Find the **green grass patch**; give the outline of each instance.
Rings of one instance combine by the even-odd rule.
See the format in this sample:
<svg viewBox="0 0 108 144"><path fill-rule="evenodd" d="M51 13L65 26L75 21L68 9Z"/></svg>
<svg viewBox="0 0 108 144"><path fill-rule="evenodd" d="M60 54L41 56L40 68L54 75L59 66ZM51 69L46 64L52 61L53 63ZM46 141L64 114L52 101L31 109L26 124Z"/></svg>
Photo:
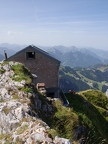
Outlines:
<svg viewBox="0 0 108 144"><path fill-rule="evenodd" d="M24 144L25 143L22 139L18 138L17 137L16 142L14 142L14 144ZM12 143L12 144L13 144L13 143Z"/></svg>
<svg viewBox="0 0 108 144"><path fill-rule="evenodd" d="M2 99L1 98L0 103L4 102L6 101Z"/></svg>
<svg viewBox="0 0 108 144"><path fill-rule="evenodd" d="M2 74L6 71L4 69L0 69L0 74Z"/></svg>
<svg viewBox="0 0 108 144"><path fill-rule="evenodd" d="M82 93L88 100L89 101L97 106L99 106L107 110L108 110L108 98L105 96L106 95L101 92L96 90L89 90L91 91L86 91L83 93Z"/></svg>
<svg viewBox="0 0 108 144"><path fill-rule="evenodd" d="M76 128L78 124L78 118L76 114L70 109L63 106L62 105L60 101L58 99L56 102L56 111L54 117L55 115L54 119L53 123L54 123L56 131L60 134L60 137L64 137L72 140L74 135L72 130Z"/></svg>
<svg viewBox="0 0 108 144"><path fill-rule="evenodd" d="M43 119L41 120L44 120L51 128L50 132L49 132L52 136L53 138L56 134L61 137L68 138L71 140L73 140L73 137L74 135L72 130L78 125L78 119L77 115L74 112L73 113L71 109L67 108L62 105L61 101L57 100L56 99L54 106L54 113L51 115L47 117L44 112L40 112L39 116Z"/></svg>
<svg viewBox="0 0 108 144"><path fill-rule="evenodd" d="M32 93L32 88L27 87L23 87L22 89L21 87L21 90L28 93Z"/></svg>
<svg viewBox="0 0 108 144"><path fill-rule="evenodd" d="M12 144L12 138L10 134L0 134L0 140L5 139L7 141L3 144Z"/></svg>
<svg viewBox="0 0 108 144"><path fill-rule="evenodd" d="M59 135L58 134L56 130L54 129L49 129L48 132L54 140L55 136Z"/></svg>
<svg viewBox="0 0 108 144"><path fill-rule="evenodd" d="M12 99L19 99L19 96L18 95L14 95L13 94Z"/></svg>
<svg viewBox="0 0 108 144"><path fill-rule="evenodd" d="M30 72L27 68L25 68L23 64L19 64L17 65L12 65L11 69L14 71L14 74L12 78L13 80L17 81L21 82L19 81L25 80L27 84L31 84L32 80L32 76Z"/></svg>
<svg viewBox="0 0 108 144"><path fill-rule="evenodd" d="M18 136L19 135L23 133L28 129L28 125L24 125L24 126L19 127L17 131Z"/></svg>

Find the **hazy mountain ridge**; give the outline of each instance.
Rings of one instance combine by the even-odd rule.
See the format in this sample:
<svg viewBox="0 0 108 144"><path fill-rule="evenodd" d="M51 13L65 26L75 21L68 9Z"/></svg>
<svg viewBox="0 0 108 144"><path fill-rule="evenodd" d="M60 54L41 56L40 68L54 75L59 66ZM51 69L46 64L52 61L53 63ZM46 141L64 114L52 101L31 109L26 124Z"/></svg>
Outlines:
<svg viewBox="0 0 108 144"><path fill-rule="evenodd" d="M9 57L13 55L18 51L27 46L25 45L11 44L6 43L2 43L1 45L0 43L0 53L3 57L0 59L3 60L4 58L4 49L6 51L7 55L7 57Z"/></svg>
<svg viewBox="0 0 108 144"><path fill-rule="evenodd" d="M73 67L86 67L98 64L108 63L108 59L106 55L108 55L108 51L107 51L96 49L90 48L90 51L88 48L78 48L74 46L72 47L54 46L56 47L54 47L49 50L47 50L48 53L52 55L56 58L57 58L61 61L61 65ZM61 51L61 55L58 55L58 53L60 53ZM63 51L62 49L63 47ZM104 56L105 54L105 58ZM92 52L91 50L92 49Z"/></svg>
<svg viewBox="0 0 108 144"><path fill-rule="evenodd" d="M97 55L103 59L108 59L108 51L107 50L103 50L92 48L90 48L90 52L91 50L92 52L97 54Z"/></svg>
<svg viewBox="0 0 108 144"><path fill-rule="evenodd" d="M9 57L17 52L13 50L5 47L0 47L0 54L2 54L4 59L5 55L4 57L4 50L6 52L8 57Z"/></svg>
<svg viewBox="0 0 108 144"><path fill-rule="evenodd" d="M21 50L23 48L27 46L28 45L23 45L15 44L3 43L2 44L1 42L0 47L5 47L9 49L11 49L15 51Z"/></svg>
<svg viewBox="0 0 108 144"><path fill-rule="evenodd" d="M49 50L48 48L48 53L52 56L61 61L61 57L63 54L64 53L55 48L50 48Z"/></svg>
<svg viewBox="0 0 108 144"><path fill-rule="evenodd" d="M47 46L49 47L45 46L46 47L42 46L39 46L39 48L41 48L46 51L52 56L61 61L61 65L65 66L76 67L86 67L98 64L107 64L108 62L108 51L104 50L97 49L93 48L89 47L91 48L78 48L74 46L67 47L60 45L58 46ZM14 54L18 51L21 50L21 49L26 47L26 45L22 45L14 44L2 43L4 44L0 44L0 54L3 55L4 55L4 50L6 50L8 57ZM1 61L3 58L4 57L1 57Z"/></svg>

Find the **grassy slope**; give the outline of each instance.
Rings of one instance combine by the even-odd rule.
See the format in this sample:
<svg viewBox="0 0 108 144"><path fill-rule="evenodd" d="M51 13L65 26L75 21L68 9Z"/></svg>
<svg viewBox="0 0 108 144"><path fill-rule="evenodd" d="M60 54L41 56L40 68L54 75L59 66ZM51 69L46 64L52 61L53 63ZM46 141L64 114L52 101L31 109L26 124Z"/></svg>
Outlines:
<svg viewBox="0 0 108 144"><path fill-rule="evenodd" d="M53 115L49 117L45 117L43 112L41 119L42 118L45 122L47 122L52 129L49 133L54 137L55 135L59 135L60 137L64 137L69 139L72 140L73 144L75 144L79 141L77 140L76 142L74 138L75 134L75 131L78 127L79 125L85 127L85 130L86 144L94 144L98 143L102 144L102 141L103 140L105 139L107 141L103 143L106 144L108 143L108 116L104 115L107 111L107 101L108 99L102 93L98 91L89 90L78 94L76 94L66 93L66 96L69 102L70 103L69 108L62 106L61 102L57 100L54 105L54 111ZM98 103L100 98L97 97L100 96L101 96L101 105ZM93 97L95 96L94 101L93 99L89 97ZM86 97L84 96L85 94L86 96ZM88 136L88 141L87 139Z"/></svg>
<svg viewBox="0 0 108 144"><path fill-rule="evenodd" d="M102 138L100 139L106 139L106 143L108 143L108 116L105 116L105 110L106 112L108 107L107 103L108 99L100 92L91 90L92 91L89 91L83 92L83 96L82 94L76 94L74 95L70 94L66 94L67 98L70 103L70 106L72 110L76 113L79 119L79 122L86 126L86 128L89 130L87 131L92 130L93 135L95 136L95 140L92 141L94 141L100 137ZM101 104L100 106L99 99L102 100ZM84 96L85 94L86 96L86 97ZM98 97L101 96L100 98Z"/></svg>
<svg viewBox="0 0 108 144"><path fill-rule="evenodd" d="M60 68L59 77L60 85L63 85L63 91L67 92L70 89L74 89L72 90L77 91L86 90L90 88L100 90L105 93L108 88L108 83L107 79L108 75L107 69L108 71L108 65L100 65L98 66L97 66L89 68L85 68L75 69L67 67L65 67L61 66ZM68 84L66 82L67 80L69 83L69 87Z"/></svg>

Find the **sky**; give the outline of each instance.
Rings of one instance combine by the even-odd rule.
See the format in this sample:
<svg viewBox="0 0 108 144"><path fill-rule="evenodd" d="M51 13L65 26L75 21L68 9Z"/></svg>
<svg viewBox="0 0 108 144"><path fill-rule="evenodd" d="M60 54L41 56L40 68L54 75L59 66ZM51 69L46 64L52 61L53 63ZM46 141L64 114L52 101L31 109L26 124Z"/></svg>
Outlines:
<svg viewBox="0 0 108 144"><path fill-rule="evenodd" d="M91 47L108 50L108 0L0 0L0 43L21 44L29 45L31 44L43 46L50 46L61 45L68 46L87 47Z"/></svg>

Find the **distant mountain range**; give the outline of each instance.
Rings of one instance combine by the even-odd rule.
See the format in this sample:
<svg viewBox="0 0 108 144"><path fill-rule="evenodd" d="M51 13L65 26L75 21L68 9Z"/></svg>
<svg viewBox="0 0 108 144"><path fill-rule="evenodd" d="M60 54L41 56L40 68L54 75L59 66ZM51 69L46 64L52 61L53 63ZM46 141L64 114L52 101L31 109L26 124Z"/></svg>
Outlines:
<svg viewBox="0 0 108 144"><path fill-rule="evenodd" d="M0 43L0 47L4 47L9 49L12 50L17 51L21 50L21 49L26 47L28 45L23 45L15 44L3 43L1 45Z"/></svg>
<svg viewBox="0 0 108 144"><path fill-rule="evenodd" d="M18 51L25 47L26 45L10 44L6 43L2 43L1 45L0 43L0 60L3 60L4 58L4 51L6 51L8 57L9 57L14 54Z"/></svg>
<svg viewBox="0 0 108 144"><path fill-rule="evenodd" d="M8 55L8 57L16 53L17 52L13 50L5 47L0 47L0 53L3 57L4 59L4 50Z"/></svg>
<svg viewBox="0 0 108 144"><path fill-rule="evenodd" d="M68 47L63 46L59 45L59 46L48 47L38 46L37 47L41 48L46 51L51 55L57 59L61 61L61 65L66 66L68 66L72 68L77 67L85 67L85 68L89 66L92 66L98 64L108 64L108 51L92 48L91 47L87 48L78 48L74 46ZM4 44L0 44L0 59L2 59L4 58L3 54L4 56L4 50L6 50L8 57L14 54L18 51L21 50L21 49L26 47L26 45L22 45L14 44L2 43Z"/></svg>
<svg viewBox="0 0 108 144"><path fill-rule="evenodd" d="M60 60L61 61L61 65L65 66L69 66L73 68L76 67L86 67L98 64L104 64L108 63L108 51L102 50L91 48L81 48L81 49L74 46L72 47L56 46L46 51L54 57Z"/></svg>

